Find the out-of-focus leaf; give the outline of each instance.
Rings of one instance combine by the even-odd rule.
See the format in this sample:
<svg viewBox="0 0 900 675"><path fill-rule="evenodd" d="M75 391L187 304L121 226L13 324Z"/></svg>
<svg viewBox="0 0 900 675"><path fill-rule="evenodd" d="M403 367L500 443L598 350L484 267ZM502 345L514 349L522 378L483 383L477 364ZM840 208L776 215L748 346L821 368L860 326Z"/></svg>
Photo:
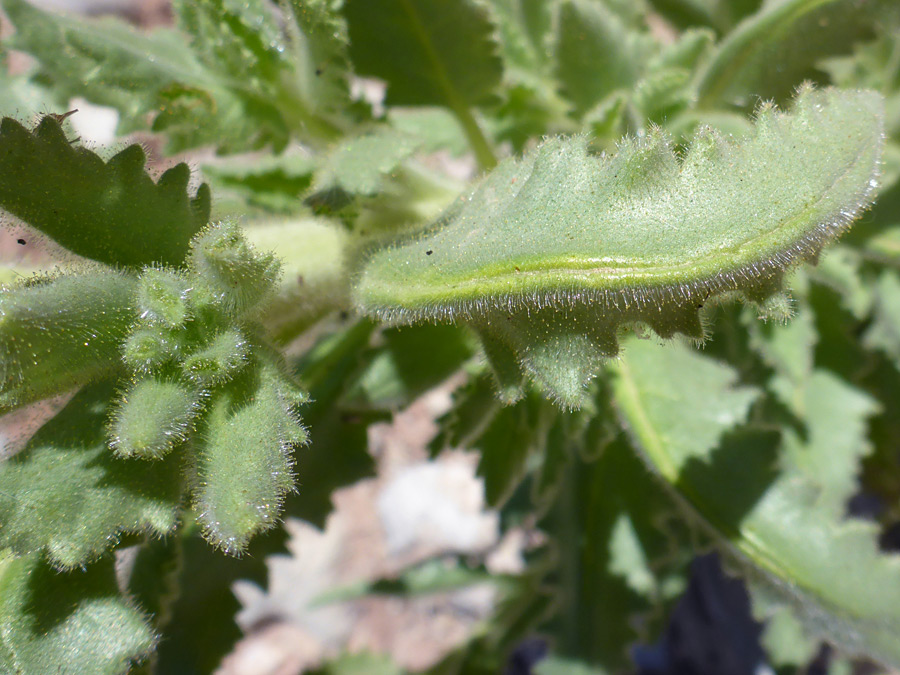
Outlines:
<svg viewBox="0 0 900 675"><path fill-rule="evenodd" d="M896 634L900 623L900 561L879 551L876 525L859 521L846 522L829 493L847 491L847 469L860 454L858 425L846 441L834 446L827 440L805 443L803 452L794 452L789 440L779 456L780 473L776 473L777 436L769 432L748 430L718 439L718 435L743 420L751 391L733 389L734 373L725 366L711 362L683 348L664 351L646 343L633 342L617 368L616 398L624 420L647 458L664 479L677 488L711 532L715 532L748 573L755 587L792 608L811 635L829 639L850 655L864 654L892 665L900 663ZM714 435L697 434L693 420L718 408L720 417L708 424L719 432ZM832 422L816 417L835 413L813 407L808 413L811 432L817 435ZM849 412L856 416L872 413L871 403L860 398ZM836 452L845 468L837 478L828 474L827 466L836 466Z"/></svg>
<svg viewBox="0 0 900 675"><path fill-rule="evenodd" d="M772 606L767 606L761 592L754 595L753 611L765 622L760 641L773 665L803 667L813 659L819 649L819 641L808 636L804 631L802 625L788 608L775 602Z"/></svg>
<svg viewBox="0 0 900 675"><path fill-rule="evenodd" d="M493 508L501 506L511 495L525 475L531 455L544 451L547 433L555 412L539 396L533 394L512 406L500 408L482 434L472 444L481 451L477 474L484 479L485 498L488 505Z"/></svg>
<svg viewBox="0 0 900 675"><path fill-rule="evenodd" d="M349 101L350 94L348 81L349 63L347 29L339 10L341 3L337 0L280 0L282 6L289 6L296 28L290 24L286 29L294 74L292 87L299 91L299 99L322 116L342 114Z"/></svg>
<svg viewBox="0 0 900 675"><path fill-rule="evenodd" d="M425 325L386 330L382 334L383 344L372 350L365 368L348 390L343 400L348 406L381 409L395 409L410 404L413 399L444 380L459 368L476 351L472 339L463 328L452 326Z"/></svg>
<svg viewBox="0 0 900 675"><path fill-rule="evenodd" d="M892 10L886 7L877 25L878 37L874 41L855 45L854 53L849 56L835 57L825 60L818 65L827 72L836 85L847 88L870 88L879 90L886 98L886 127L891 136L896 137L900 129L900 70L897 63L896 54L900 46L900 35L897 30L900 25L900 14L896 6Z"/></svg>
<svg viewBox="0 0 900 675"><path fill-rule="evenodd" d="M214 672L243 634L234 619L241 606L231 589L237 580L246 580L264 586L267 579L266 556L285 553L286 534L282 528L260 534L251 541L245 555L241 558L226 556L214 549L196 533L185 532L170 545L183 549L176 554L179 562L173 581L179 593L167 610L167 615L159 628L165 638L161 640L155 658L155 672L171 675L191 675Z"/></svg>
<svg viewBox="0 0 900 675"><path fill-rule="evenodd" d="M119 133L131 132L144 124L140 118L156 108L159 92L183 79L193 82L202 72L181 35L173 31L158 31L150 35L143 34L116 20L87 21L40 10L25 0L3 0L3 9L17 31L9 42L9 47L31 53L41 62L38 78L64 99L80 96L99 104L115 107L120 113Z"/></svg>
<svg viewBox="0 0 900 675"><path fill-rule="evenodd" d="M764 3L759 11L743 21L724 38L716 54L698 78L698 105L707 108L723 102L749 108L761 100L786 101L804 78L827 83L827 76L815 67L819 60L851 50L855 42L872 37L882 6L878 1L856 0L774 0Z"/></svg>
<svg viewBox="0 0 900 675"><path fill-rule="evenodd" d="M629 28L622 19L603 2L592 2L588 0L566 0L560 5L554 42L555 71L565 97L573 103L579 113L583 113L617 89L630 89L639 78L644 64L652 53L653 41L648 35Z"/></svg>
<svg viewBox="0 0 900 675"><path fill-rule="evenodd" d="M315 161L306 155L286 154L276 157L268 156L251 163L242 157L239 161L234 160L203 165L203 172L213 182L213 187L233 191L244 197L249 204L261 207L271 212L282 213L297 212L302 206L302 197L312 183Z"/></svg>
<svg viewBox="0 0 900 675"><path fill-rule="evenodd" d="M182 494L181 461L175 452L164 460L149 463L116 458L107 446L106 429L108 409L114 397L113 385L106 382L86 387L61 412L42 427L19 454L0 463L0 545L10 548L20 555L44 550L55 567L72 568L91 562L108 549L120 534L146 532L160 536L171 533L177 525Z"/></svg>
<svg viewBox="0 0 900 675"><path fill-rule="evenodd" d="M315 142L337 133L336 110L347 101L345 41L334 6L325 0L283 2L287 15L280 23L273 5L256 0L248 4L221 0L174 3L182 31L160 30L144 35L117 21L89 21L38 10L23 0L4 0L3 6L17 30L13 46L34 55L41 63L40 78L68 96L83 96L95 102L116 107L121 113L120 133L143 128L151 117L153 130L165 132L173 150L214 143L222 151L237 151L270 143L280 150L294 134Z"/></svg>
<svg viewBox="0 0 900 675"><path fill-rule="evenodd" d="M791 385L805 385L814 370L813 351L818 339L815 323L815 317L810 307L804 302L786 323L772 322L761 322L756 317L748 318L748 328L750 344L762 356L763 360ZM785 396L789 398L794 393L784 390ZM776 389L776 393L781 393L783 389Z"/></svg>
<svg viewBox="0 0 900 675"><path fill-rule="evenodd" d="M0 185L0 206L48 236L72 252L105 263L134 269L153 263L177 266L183 262L191 238L207 223L210 210L209 186L202 185L193 198L188 193L189 167L182 163L168 170L154 183L145 170L145 153L139 145L132 145L105 162L89 149L71 144L57 121L48 115L31 132L11 118L4 118L0 126L0 173L4 177Z"/></svg>
<svg viewBox="0 0 900 675"><path fill-rule="evenodd" d="M594 666L589 665L581 661L562 658L554 656L550 656L543 659L536 664L531 672L535 675L607 675L608 671Z"/></svg>
<svg viewBox="0 0 900 675"><path fill-rule="evenodd" d="M884 270L879 278L875 287L874 320L864 336L864 342L868 347L878 349L892 359L896 368L900 371L900 275L892 270Z"/></svg>
<svg viewBox="0 0 900 675"><path fill-rule="evenodd" d="M726 33L739 21L748 14L755 12L763 4L763 0L650 0L651 5L664 17L674 25L681 29L687 29L698 26L709 26L722 33Z"/></svg>
<svg viewBox="0 0 900 675"><path fill-rule="evenodd" d="M349 284L346 267L350 240L345 230L333 223L322 219L304 218L257 222L244 231L246 238L260 251L271 251L282 260L283 273L277 290L266 302L260 319L275 340L286 341L295 337L326 314L349 308Z"/></svg>
<svg viewBox="0 0 900 675"><path fill-rule="evenodd" d="M502 76L502 65L498 56L493 27L484 8L472 0L346 0L343 11L347 19L350 42L350 54L358 74L379 77L388 83L386 102L390 105L443 105L454 111L484 102L492 95Z"/></svg>
<svg viewBox="0 0 900 675"><path fill-rule="evenodd" d="M369 413L342 409L338 402L349 380L361 365L361 353L368 345L374 326L369 321L361 321L325 336L294 365L299 378L309 391L311 403L304 409L304 422L309 426L309 444L297 458L296 471L297 493L287 496L284 515L300 518L320 528L324 528L326 519L333 508L332 494L337 488L351 484L374 474L374 461L367 448L367 426L377 420L384 419L384 413Z"/></svg>
<svg viewBox="0 0 900 675"><path fill-rule="evenodd" d="M545 520L545 526L559 538L555 543L560 561L555 581L560 604L558 617L548 626L555 638L555 650L559 655L582 660L614 672L623 672L632 665L628 655L628 646L640 639L650 640L651 615L658 612L670 598L662 587L662 561L672 568L682 567L688 562L675 556L675 539L663 529L665 513L672 507L624 438L620 437L604 449L597 460L589 464L574 463L569 466L563 488L558 492L556 505ZM652 559L657 567L649 567Z"/></svg>
<svg viewBox="0 0 900 675"><path fill-rule="evenodd" d="M464 132L456 118L447 109L436 107L393 107L387 111L388 120L392 127L421 144L423 152L447 152L456 157L465 153L468 147Z"/></svg>
<svg viewBox="0 0 900 675"><path fill-rule="evenodd" d="M16 558L5 552L0 555L0 627L0 667L4 672L28 675L95 673L99 675L116 675L127 671L131 665L146 659L157 639L147 618L117 588L113 559L109 557L82 570L60 573L52 569L38 553Z"/></svg>
<svg viewBox="0 0 900 675"><path fill-rule="evenodd" d="M477 584L495 582L495 577L483 569L474 569L464 566L458 561L434 559L408 568L396 576L334 589L320 594L310 604L314 606L318 606L376 595L398 596L404 598L456 590Z"/></svg>
<svg viewBox="0 0 900 675"><path fill-rule="evenodd" d="M321 168L317 171L314 189L320 191L339 189L351 195L373 195L381 188L384 177L395 169L399 163L415 151L418 143L413 138L389 128L383 128L370 134L344 140L323 159Z"/></svg>

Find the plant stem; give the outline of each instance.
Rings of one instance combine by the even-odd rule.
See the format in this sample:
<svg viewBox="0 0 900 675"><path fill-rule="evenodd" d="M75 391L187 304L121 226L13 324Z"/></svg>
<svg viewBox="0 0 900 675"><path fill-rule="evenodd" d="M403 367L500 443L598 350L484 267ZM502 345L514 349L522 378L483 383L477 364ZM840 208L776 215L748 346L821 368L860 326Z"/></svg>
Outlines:
<svg viewBox="0 0 900 675"><path fill-rule="evenodd" d="M480 169L484 171L488 171L497 165L497 159L490 144L468 107L461 104L452 106L452 111L462 126L468 141L474 153Z"/></svg>

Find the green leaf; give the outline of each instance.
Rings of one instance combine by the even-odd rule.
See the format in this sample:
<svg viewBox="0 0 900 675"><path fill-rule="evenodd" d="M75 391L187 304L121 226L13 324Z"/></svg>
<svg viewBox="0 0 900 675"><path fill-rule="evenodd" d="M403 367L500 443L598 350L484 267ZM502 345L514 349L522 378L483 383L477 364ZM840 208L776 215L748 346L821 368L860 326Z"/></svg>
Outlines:
<svg viewBox="0 0 900 675"><path fill-rule="evenodd" d="M312 110L327 114L339 112L350 103L348 42L346 25L339 11L340 4L339 0L281 0L281 6L291 12L296 28L289 24L286 30L289 40L288 49L292 60L294 75L293 86L299 92L299 96Z"/></svg>
<svg viewBox="0 0 900 675"><path fill-rule="evenodd" d="M639 78L653 44L649 36L630 29L622 19L603 2L592 2L588 0L564 0L559 9L554 47L556 68L555 73L561 85L564 96L574 104L578 113L583 113L617 89L630 89Z"/></svg>
<svg viewBox="0 0 900 675"><path fill-rule="evenodd" d="M510 496L525 476L529 458L533 455L539 455L543 449L553 412L548 409L546 403L537 396L529 396L515 405L499 409L483 433L471 441L471 447L477 447L481 454L476 474L484 479L485 501L490 508L500 507Z"/></svg>
<svg viewBox="0 0 900 675"><path fill-rule="evenodd" d="M625 672L633 668L627 648L638 640L649 640L653 614L659 616L666 600L673 600L662 591L664 569L679 567L673 533L663 520L672 506L622 436L603 449L599 459L590 463L574 462L569 465L554 508L542 524L556 536L555 546L559 560L555 581L560 605L558 615L548 626L555 638L555 652L562 656L580 659L613 672ZM680 564L682 576L688 559L683 555Z"/></svg>
<svg viewBox="0 0 900 675"><path fill-rule="evenodd" d="M274 252L282 261L283 274L278 288L265 304L260 320L276 340L290 340L327 313L349 308L349 283L346 271L349 241L346 230L325 219L304 219L256 223L245 230L244 235L257 250Z"/></svg>
<svg viewBox="0 0 900 675"><path fill-rule="evenodd" d="M0 290L0 409L9 409L68 390L115 370L120 365L119 349L138 313L132 304L136 286L134 279L111 269L84 269L81 273L55 277L37 277Z"/></svg>
<svg viewBox="0 0 900 675"><path fill-rule="evenodd" d="M465 360L472 356L474 349L473 341L464 329L454 326L425 325L398 329L388 329L382 333L383 346L373 349L369 355L365 366L355 382L349 385L343 401L354 408L359 407L388 410L401 408L411 403L418 396L440 383L460 368Z"/></svg>
<svg viewBox="0 0 900 675"><path fill-rule="evenodd" d="M793 609L810 635L828 639L851 655L865 655L895 666L900 662L896 637L900 624L900 568L897 558L879 553L876 524L845 520L834 496L849 494L849 472L861 452L862 420L874 410L869 400L824 374L813 378L809 396L837 396L834 407L812 399L808 412L809 438L801 450L789 439L779 454L776 434L749 429L724 436L720 435L743 420L748 402L746 390L732 388L736 375L726 366L712 363L684 348L661 350L647 343L633 342L617 368L616 398L621 414L638 445L656 471L679 491L696 515L745 569L757 591ZM828 433L841 423L830 419L843 413L851 423L833 445ZM698 410L705 416L717 411L718 418L707 422L716 433L694 428ZM850 404L846 413L834 409Z"/></svg>
<svg viewBox="0 0 900 675"><path fill-rule="evenodd" d="M71 144L56 120L48 116L31 132L11 118L4 118L0 124L0 172L5 178L0 185L0 206L48 236L72 252L104 263L136 269L148 264L180 265L186 255L190 239L206 224L210 209L209 188L203 184L192 199L187 192L190 170L186 164L180 164L166 171L155 184L146 172L144 151L137 145L130 146L105 162L89 149Z"/></svg>
<svg viewBox="0 0 900 675"><path fill-rule="evenodd" d="M3 0L2 8L16 29L15 35L9 39L8 46L34 55L40 61L39 78L64 100L80 95L98 104L115 107L121 114L119 133L126 133L145 125L138 119L155 108L158 92L191 73L196 73L198 67L182 36L172 31L158 31L150 35L140 33L121 21L111 19L88 21L40 10L25 0Z"/></svg>
<svg viewBox="0 0 900 675"><path fill-rule="evenodd" d="M866 346L880 350L892 360L896 368L900 371L900 276L894 270L885 270L880 276L875 287L875 297L873 322L865 334L863 339Z"/></svg>
<svg viewBox="0 0 900 675"><path fill-rule="evenodd" d="M416 240L373 253L354 287L354 301L362 311L395 323L466 320L480 332L507 399L516 399L517 380L525 373L559 402L572 408L583 402L584 388L605 357L617 354L619 327L636 322L647 324L663 338L682 333L699 339L704 335L698 312L709 298L735 291L760 302L780 288L785 268L805 260L814 260L823 246L845 229L873 197L882 143L881 98L874 93L802 90L791 114L761 109L753 135L732 143L710 129L699 132L680 162L663 132L654 129L645 137L624 142L615 158L589 156L585 138L551 139L520 161L506 161Z"/></svg>
<svg viewBox="0 0 900 675"><path fill-rule="evenodd" d="M379 77L388 83L386 103L390 105L442 105L454 110L482 103L489 98L499 84L502 74L502 66L497 54L493 27L484 8L470 0L346 0L344 7L350 39L350 54L358 74Z"/></svg>
<svg viewBox="0 0 900 675"><path fill-rule="evenodd" d="M384 177L392 172L400 163L414 152L418 144L415 139L390 128L382 128L368 134L344 140L324 158L320 169L316 174L314 190L319 191L339 189L351 195L371 196L379 192L383 185Z"/></svg>
<svg viewBox="0 0 900 675"><path fill-rule="evenodd" d="M438 105L448 107L458 119L482 168L491 168L497 163L494 153L469 108L490 101L502 78L502 63L498 55L493 26L485 7L475 0L346 0L344 7L350 41L350 55L358 74L375 76L386 81L388 85L385 102L389 105Z"/></svg>
<svg viewBox="0 0 900 675"><path fill-rule="evenodd" d="M286 534L283 529L275 529L254 538L243 557L237 558L222 555L220 551L215 550L195 532L185 531L178 537L170 538L167 543L176 550L178 565L173 583L178 592L160 629L164 636L156 652L153 672L169 675L191 675L214 672L244 634L234 619L242 607L232 591L232 585L241 580L265 586L267 578L266 557L277 553L285 554Z"/></svg>
<svg viewBox="0 0 900 675"><path fill-rule="evenodd" d="M59 573L46 564L38 554L15 558L6 553L0 560L0 646L0 667L5 672L23 675L43 675L49 673L91 673L115 675L128 671L130 666L146 659L157 639L146 617L117 588L113 559L108 557L84 570Z"/></svg>
<svg viewBox="0 0 900 675"><path fill-rule="evenodd" d="M243 231L235 222L211 224L191 241L188 263L196 281L194 291L195 303L207 301L237 319L250 312L258 310L257 304L275 291L281 275L281 263L271 252L258 252L243 235Z"/></svg>
<svg viewBox="0 0 900 675"><path fill-rule="evenodd" d="M109 431L110 435L110 446L121 458L159 459L188 438L200 407L197 393L177 382L149 378L137 381L123 396L113 413Z"/></svg>
<svg viewBox="0 0 900 675"><path fill-rule="evenodd" d="M800 82L806 79L827 83L827 77L814 66L822 58L850 51L855 41L874 36L873 27L879 19L882 3L857 0L779 0L764 3L760 10L740 23L722 42L716 54L699 77L698 88L699 106L709 107L722 102L748 107L760 99L774 99L779 102L787 100Z"/></svg>
<svg viewBox="0 0 900 675"><path fill-rule="evenodd" d="M190 290L190 282L183 276L167 269L146 268L140 276L137 298L137 304L142 319L151 324L160 324L167 329L180 329L190 317L190 311L187 305L187 300Z"/></svg>
<svg viewBox="0 0 900 675"><path fill-rule="evenodd" d="M297 391L273 363L262 362L246 369L242 375L216 391L209 405L199 449L198 483L194 494L195 508L207 539L216 546L231 554L241 553L254 535L276 525L285 496L294 486L290 454L294 447L307 441L305 431L296 419L293 408L300 399Z"/></svg>
<svg viewBox="0 0 900 675"><path fill-rule="evenodd" d="M244 157L203 165L203 173L211 180L213 187L234 192L244 197L249 204L261 207L271 213L289 213L298 211L302 204L302 196L312 184L315 161L304 155L286 153L279 156L265 156L254 162L250 162Z"/></svg>
<svg viewBox="0 0 900 675"><path fill-rule="evenodd" d="M189 379L207 388L227 381L234 377L248 362L249 356L250 343L244 335L236 329L227 329L216 335L208 344L186 356L182 364L183 373Z"/></svg>
<svg viewBox="0 0 900 675"><path fill-rule="evenodd" d="M0 544L22 555L44 550L55 567L70 569L93 561L109 548L120 534L148 532L157 535L171 534L178 522L181 493L181 459L175 454L160 462L147 463L116 458L107 446L106 427L108 411L115 396L111 383L100 383L83 389L62 411L39 430L20 453L0 464Z"/></svg>

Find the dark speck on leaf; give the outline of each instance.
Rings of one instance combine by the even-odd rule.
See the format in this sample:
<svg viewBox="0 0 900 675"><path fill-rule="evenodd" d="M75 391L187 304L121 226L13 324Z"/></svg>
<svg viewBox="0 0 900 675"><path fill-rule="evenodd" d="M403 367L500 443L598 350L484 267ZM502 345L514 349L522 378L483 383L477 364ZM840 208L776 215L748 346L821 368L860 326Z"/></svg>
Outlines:
<svg viewBox="0 0 900 675"><path fill-rule="evenodd" d="M321 76L323 71L322 70L321 68L317 68L315 71L315 75L317 76Z"/></svg>
<svg viewBox="0 0 900 675"><path fill-rule="evenodd" d="M429 256L433 254L433 250L430 249L426 251L426 255L430 255Z"/></svg>
<svg viewBox="0 0 900 675"><path fill-rule="evenodd" d="M26 243L27 243L25 239L20 238L16 240L19 245L26 245Z"/></svg>

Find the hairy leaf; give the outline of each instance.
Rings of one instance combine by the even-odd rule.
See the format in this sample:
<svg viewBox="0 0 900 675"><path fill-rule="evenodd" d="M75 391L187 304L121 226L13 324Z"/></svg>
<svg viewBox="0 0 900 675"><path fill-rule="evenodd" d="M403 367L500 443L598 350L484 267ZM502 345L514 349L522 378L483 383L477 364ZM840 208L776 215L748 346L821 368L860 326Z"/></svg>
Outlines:
<svg viewBox="0 0 900 675"><path fill-rule="evenodd" d="M160 462L147 463L115 458L107 446L106 427L108 409L115 397L111 383L99 383L83 389L61 412L38 431L22 452L0 464L0 544L22 555L43 550L54 565L60 568L72 568L91 562L107 550L121 533L149 532L158 535L170 534L177 524L181 498L180 459L175 454Z"/></svg>
<svg viewBox="0 0 900 675"><path fill-rule="evenodd" d="M879 553L875 524L842 520L831 496L833 490L847 494L846 473L860 451L859 428L836 445L818 437L830 427L834 409L814 407L809 410L810 440L799 453L790 441L779 451L775 433L749 430L718 437L743 419L747 403L733 387L736 375L726 366L714 363L681 347L664 351L648 343L633 342L616 370L616 398L621 414L645 456L661 477L676 487L700 519L744 567L754 584L794 609L810 634L828 639L852 655L867 655L893 665L900 664L900 652L896 638L900 623L900 560ZM716 435L699 435L693 425L698 410L714 409L719 408ZM861 407L853 401L847 413L855 426L873 411L870 403ZM844 464L844 468L836 477L830 469ZM782 473L776 473L776 456Z"/></svg>
<svg viewBox="0 0 900 675"><path fill-rule="evenodd" d="M135 268L154 263L179 266L184 260L190 239L207 223L210 210L210 192L203 184L192 199L187 191L191 171L185 163L167 170L156 183L145 173L145 153L138 144L130 146L105 162L89 149L71 144L56 120L48 116L31 132L11 118L4 118L0 126L0 206L48 236L72 252L107 264Z"/></svg>
<svg viewBox="0 0 900 675"><path fill-rule="evenodd" d="M148 378L139 381L124 394L112 416L110 427L110 445L121 458L136 457L147 459L159 459L187 438L192 430L192 423L199 410L196 393L177 382Z"/></svg>
<svg viewBox="0 0 900 675"><path fill-rule="evenodd" d="M37 554L16 558L4 553L0 559L0 657L0 667L4 672L26 675L93 673L100 675L119 675L148 656L157 639L146 616L130 600L123 597L117 587L113 560L110 556L86 569L60 573L54 570Z"/></svg>
<svg viewBox="0 0 900 675"><path fill-rule="evenodd" d="M521 161L508 161L491 173L472 193L454 204L427 232L404 245L383 249L372 254L353 291L359 309L393 322L464 319L479 331L506 398L514 400L525 373L565 405L578 406L585 386L604 357L617 354L617 335L621 326L641 321L665 338L679 332L699 339L704 335L698 312L709 297L735 292L761 302L780 288L785 268L804 260L814 260L823 246L845 229L873 197L883 139L881 98L876 93L803 90L790 114L767 107L760 111L752 136L733 143L710 129L701 130L679 162L665 133L655 130L642 139L626 140L614 158L589 156L584 138L551 139Z"/></svg>
<svg viewBox="0 0 900 675"><path fill-rule="evenodd" d="M294 416L293 407L303 398L273 363L264 362L247 369L246 373L217 391L210 403L199 451L198 484L195 495L195 508L208 540L229 553L236 554L244 550L252 536L275 525L285 494L293 488L290 453L294 446L306 442L306 433Z"/></svg>
<svg viewBox="0 0 900 675"><path fill-rule="evenodd" d="M281 273L280 261L271 253L256 251L243 235L239 225L228 222L213 225L205 229L191 241L188 264L195 278L194 302L201 304L210 303L226 314L238 319L248 312L260 309L256 306L276 289Z"/></svg>
<svg viewBox="0 0 900 675"><path fill-rule="evenodd" d="M137 314L132 302L136 286L134 279L117 272L99 268L59 277L35 278L0 290L0 409L9 409L71 389L115 369L119 363L119 348Z"/></svg>

